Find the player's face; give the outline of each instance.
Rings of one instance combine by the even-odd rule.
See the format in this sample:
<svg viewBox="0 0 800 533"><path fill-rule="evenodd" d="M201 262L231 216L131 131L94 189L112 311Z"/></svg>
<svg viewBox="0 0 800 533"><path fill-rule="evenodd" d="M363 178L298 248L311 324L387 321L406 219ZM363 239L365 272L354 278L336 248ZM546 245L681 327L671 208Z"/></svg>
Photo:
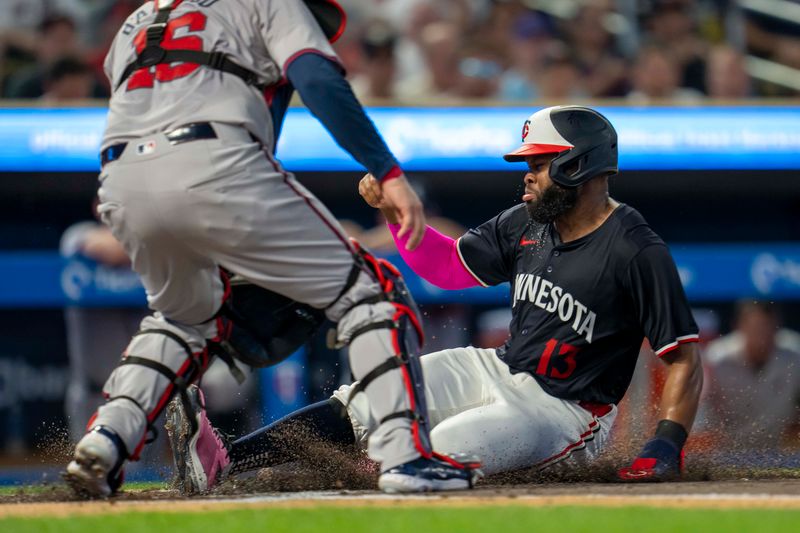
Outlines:
<svg viewBox="0 0 800 533"><path fill-rule="evenodd" d="M571 189L560 186L552 181L549 174L550 163L556 154L548 154L525 158L529 169L524 178L525 190L522 198L525 202L529 215L534 221L544 224L551 223L559 216L576 205L578 193L577 188Z"/></svg>

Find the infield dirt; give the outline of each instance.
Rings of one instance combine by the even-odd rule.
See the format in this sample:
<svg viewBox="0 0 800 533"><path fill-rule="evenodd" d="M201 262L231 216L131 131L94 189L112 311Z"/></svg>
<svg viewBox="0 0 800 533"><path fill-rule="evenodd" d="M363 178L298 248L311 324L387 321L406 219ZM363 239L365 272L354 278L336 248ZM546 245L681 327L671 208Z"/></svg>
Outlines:
<svg viewBox="0 0 800 533"><path fill-rule="evenodd" d="M665 507L740 508L783 508L800 509L800 468L730 467L718 457L696 454L688 464L684 481L658 484L632 484L616 482L616 470L629 456L627 451L611 453L588 469L574 470L549 469L545 474L531 469L485 478L474 491L400 497L389 497L374 490L377 484L377 469L360 451L345 451L321 444L306 434L285 448L294 450L290 462L277 467L264 469L249 477L225 481L209 495L188 498L171 489L125 490L108 501L83 502L62 484L23 488L0 496L0 516L64 516L74 514L110 513L136 509L155 511L202 511L254 506L269 507L333 505L356 506L436 505L455 506L496 505L585 505L620 506L641 505Z"/></svg>
<svg viewBox="0 0 800 533"><path fill-rule="evenodd" d="M373 491L351 491L347 490L270 493L236 497L211 496L184 498L171 490L149 490L123 493L107 501L44 501L21 503L19 498L7 497L0 499L0 517L18 516L27 517L87 515L136 511L157 512L200 512L247 508L304 508L324 506L368 507L429 506L461 507L492 506L591 506L614 507L645 506L649 507L727 509L800 509L800 480L689 482L637 485L582 483L554 483L520 486L490 485L468 492L393 497ZM48 497L56 497L60 491L54 488Z"/></svg>

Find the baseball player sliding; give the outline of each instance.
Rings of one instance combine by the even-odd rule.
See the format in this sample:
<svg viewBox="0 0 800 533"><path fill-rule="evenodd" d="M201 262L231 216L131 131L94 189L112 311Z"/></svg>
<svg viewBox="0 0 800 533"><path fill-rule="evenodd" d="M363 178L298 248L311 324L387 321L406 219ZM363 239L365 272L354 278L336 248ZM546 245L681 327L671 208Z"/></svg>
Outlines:
<svg viewBox="0 0 800 533"><path fill-rule="evenodd" d="M107 402L92 417L64 477L77 492L92 497L111 495L122 483L124 462L138 459L151 425L173 396L178 395L191 418L188 386L199 378L214 356L222 357L237 374L236 359L261 367L287 357L326 317L336 324L334 343L350 346L351 367L355 377L376 383L363 391L376 424L369 441L369 456L382 465L381 489L398 492L469 487L480 472L473 466L433 452L430 442L422 378L416 351L422 336L417 311L394 267L351 245L330 212L277 163L273 153L293 89L336 139L379 180L381 192L400 221L409 250L419 245L425 225L420 203L395 160L350 90L330 43L343 32L345 16L333 0L162 0L147 2L124 22L104 63L113 91L101 155L99 213L125 249L143 282L153 315L145 318L104 387ZM203 430L192 420L186 438L195 443Z"/></svg>
<svg viewBox="0 0 800 533"><path fill-rule="evenodd" d="M696 345L699 334L668 248L635 209L609 198L607 177L617 173L617 133L605 117L588 107L550 107L534 113L523 125L523 145L504 159L528 163L521 202L454 241L427 226L420 245L409 251L396 211L377 179L368 175L360 182L360 193L371 206L383 209L402 257L417 274L437 286L453 290L511 282L512 319L509 339L499 349L453 348L421 357L433 446L444 452L463 452L480 456L487 474L528 467L546 468L559 463L586 464L602 452L622 399L630 382L644 337L669 369L660 406L661 421L637 458L617 474L624 480L665 480L678 478L682 470L682 450L697 411L703 374ZM285 439L286 432L299 425L328 442L343 445L364 441L381 427L367 396L358 393L370 386L362 381L340 388L329 401L312 405L231 444L218 438L205 415L198 415L203 437L192 443L172 441L178 455L199 457L192 468L179 473L189 491L205 491L223 477L296 459L295 441ZM183 417L179 403L167 415L177 427Z"/></svg>

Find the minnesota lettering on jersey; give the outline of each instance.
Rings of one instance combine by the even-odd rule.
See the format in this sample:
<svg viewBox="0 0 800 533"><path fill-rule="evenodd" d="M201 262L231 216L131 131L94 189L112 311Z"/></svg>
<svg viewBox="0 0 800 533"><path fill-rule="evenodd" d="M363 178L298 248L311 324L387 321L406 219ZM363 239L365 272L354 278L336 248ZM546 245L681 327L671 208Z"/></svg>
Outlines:
<svg viewBox="0 0 800 533"><path fill-rule="evenodd" d="M570 323L573 330L579 335L584 336L587 342L591 344L597 315L576 299L562 288L537 275L519 273L515 278L514 295L512 307L516 307L517 303L521 301L526 301L552 314L557 313L558 317L562 322Z"/></svg>

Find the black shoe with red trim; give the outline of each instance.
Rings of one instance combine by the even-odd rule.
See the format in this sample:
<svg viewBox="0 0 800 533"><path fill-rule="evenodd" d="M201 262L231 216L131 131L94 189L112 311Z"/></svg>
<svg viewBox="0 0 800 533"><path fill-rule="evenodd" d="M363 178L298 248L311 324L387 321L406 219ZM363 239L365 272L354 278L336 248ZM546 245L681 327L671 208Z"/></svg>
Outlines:
<svg viewBox="0 0 800 533"><path fill-rule="evenodd" d="M456 461L444 459L420 457L414 460L387 470L380 475L378 484L380 489L388 493L412 493L471 489L477 481L483 477L477 460Z"/></svg>

